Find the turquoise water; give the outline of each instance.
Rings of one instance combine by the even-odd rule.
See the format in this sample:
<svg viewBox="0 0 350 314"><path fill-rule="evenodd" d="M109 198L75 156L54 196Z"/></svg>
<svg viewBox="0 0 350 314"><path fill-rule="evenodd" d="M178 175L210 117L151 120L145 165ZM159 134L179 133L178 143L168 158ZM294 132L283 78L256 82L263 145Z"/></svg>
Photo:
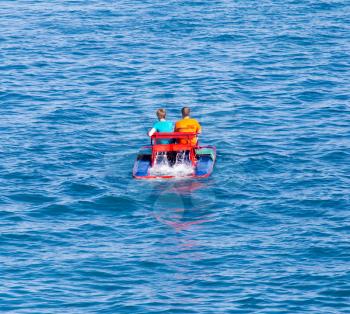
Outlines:
<svg viewBox="0 0 350 314"><path fill-rule="evenodd" d="M1 143L0 186L0 309L3 313L350 313L350 174L350 95L350 5L348 1L230 1L226 0L176 1L46 1L2 0L0 6L0 121ZM217 145L218 159L213 175L207 180L137 181L131 178L133 162L139 147L149 142L146 133L154 121L156 108L167 107L169 120L179 119L182 105L190 106L203 127L202 143Z"/></svg>

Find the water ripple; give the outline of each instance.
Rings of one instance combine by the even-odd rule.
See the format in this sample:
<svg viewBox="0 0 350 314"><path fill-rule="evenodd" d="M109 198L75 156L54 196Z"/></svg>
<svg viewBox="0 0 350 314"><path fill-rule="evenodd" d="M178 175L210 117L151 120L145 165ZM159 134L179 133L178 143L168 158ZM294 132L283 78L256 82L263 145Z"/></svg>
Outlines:
<svg viewBox="0 0 350 314"><path fill-rule="evenodd" d="M168 2L123 0L113 3L100 0L86 1L15 1L3 0L0 8L1 100L0 230L2 287L0 294L0 310L5 313L274 313L349 313L349 278L350 132L349 125L350 5L345 1L195 1L179 0ZM146 132L154 121L157 107L167 107L170 120L178 120L183 105L189 105L203 126L202 142L218 146L218 158L214 174L207 180L135 181L130 177L137 148L148 143Z"/></svg>

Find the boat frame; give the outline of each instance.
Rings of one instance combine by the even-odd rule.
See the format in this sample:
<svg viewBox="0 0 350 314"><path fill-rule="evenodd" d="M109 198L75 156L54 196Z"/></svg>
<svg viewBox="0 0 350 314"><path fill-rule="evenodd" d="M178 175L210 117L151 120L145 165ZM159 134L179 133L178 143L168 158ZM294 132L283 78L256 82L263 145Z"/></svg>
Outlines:
<svg viewBox="0 0 350 314"><path fill-rule="evenodd" d="M158 179L156 178L166 179L175 178L175 175L150 175L149 171L154 165L158 152L166 152L164 153L173 152L188 151L189 153L188 157L192 167L196 170L201 160L201 156L199 152L207 150L209 153L202 155L210 155L212 162L208 166L205 172L194 171L194 173L184 177L187 178L205 178L210 176L214 166L216 158L216 147L208 145L206 146L199 146L197 138L199 133L187 132L163 132L161 133L154 133L151 137L151 145L143 146L135 162L133 170L133 177L137 179ZM140 158L144 158L145 155L150 157L147 173L143 175L139 175L138 170ZM165 144L160 144L159 140L171 140L175 143ZM148 151L148 154L142 154L141 151Z"/></svg>

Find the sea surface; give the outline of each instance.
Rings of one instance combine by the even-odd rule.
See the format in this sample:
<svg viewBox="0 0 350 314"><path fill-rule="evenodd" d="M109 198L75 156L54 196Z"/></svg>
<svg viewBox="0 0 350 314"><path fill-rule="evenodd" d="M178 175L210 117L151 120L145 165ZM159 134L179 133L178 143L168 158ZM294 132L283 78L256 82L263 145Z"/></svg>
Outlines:
<svg viewBox="0 0 350 314"><path fill-rule="evenodd" d="M315 313L319 314L350 313L350 2L346 0L177 0L171 1L149 0L50 0L0 0L0 313L199 313ZM177 121L182 106L189 106L204 128L200 142L217 146L218 158L212 177L204 180L170 180L136 181L131 174L134 160L140 146L150 143L146 133L155 121L155 110L161 107L168 109L168 120Z"/></svg>

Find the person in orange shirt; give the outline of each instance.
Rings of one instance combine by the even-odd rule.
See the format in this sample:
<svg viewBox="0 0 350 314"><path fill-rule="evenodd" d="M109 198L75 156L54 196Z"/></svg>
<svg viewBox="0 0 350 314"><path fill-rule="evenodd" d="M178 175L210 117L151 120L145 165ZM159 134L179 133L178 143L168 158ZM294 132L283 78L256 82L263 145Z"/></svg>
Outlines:
<svg viewBox="0 0 350 314"><path fill-rule="evenodd" d="M177 121L175 125L175 132L188 132L201 133L201 126L196 119L191 118L190 115L190 108L186 107L182 108L182 120ZM181 144L187 144L188 140L184 139L180 139L179 142ZM197 142L197 138L192 139L192 143L194 146Z"/></svg>

